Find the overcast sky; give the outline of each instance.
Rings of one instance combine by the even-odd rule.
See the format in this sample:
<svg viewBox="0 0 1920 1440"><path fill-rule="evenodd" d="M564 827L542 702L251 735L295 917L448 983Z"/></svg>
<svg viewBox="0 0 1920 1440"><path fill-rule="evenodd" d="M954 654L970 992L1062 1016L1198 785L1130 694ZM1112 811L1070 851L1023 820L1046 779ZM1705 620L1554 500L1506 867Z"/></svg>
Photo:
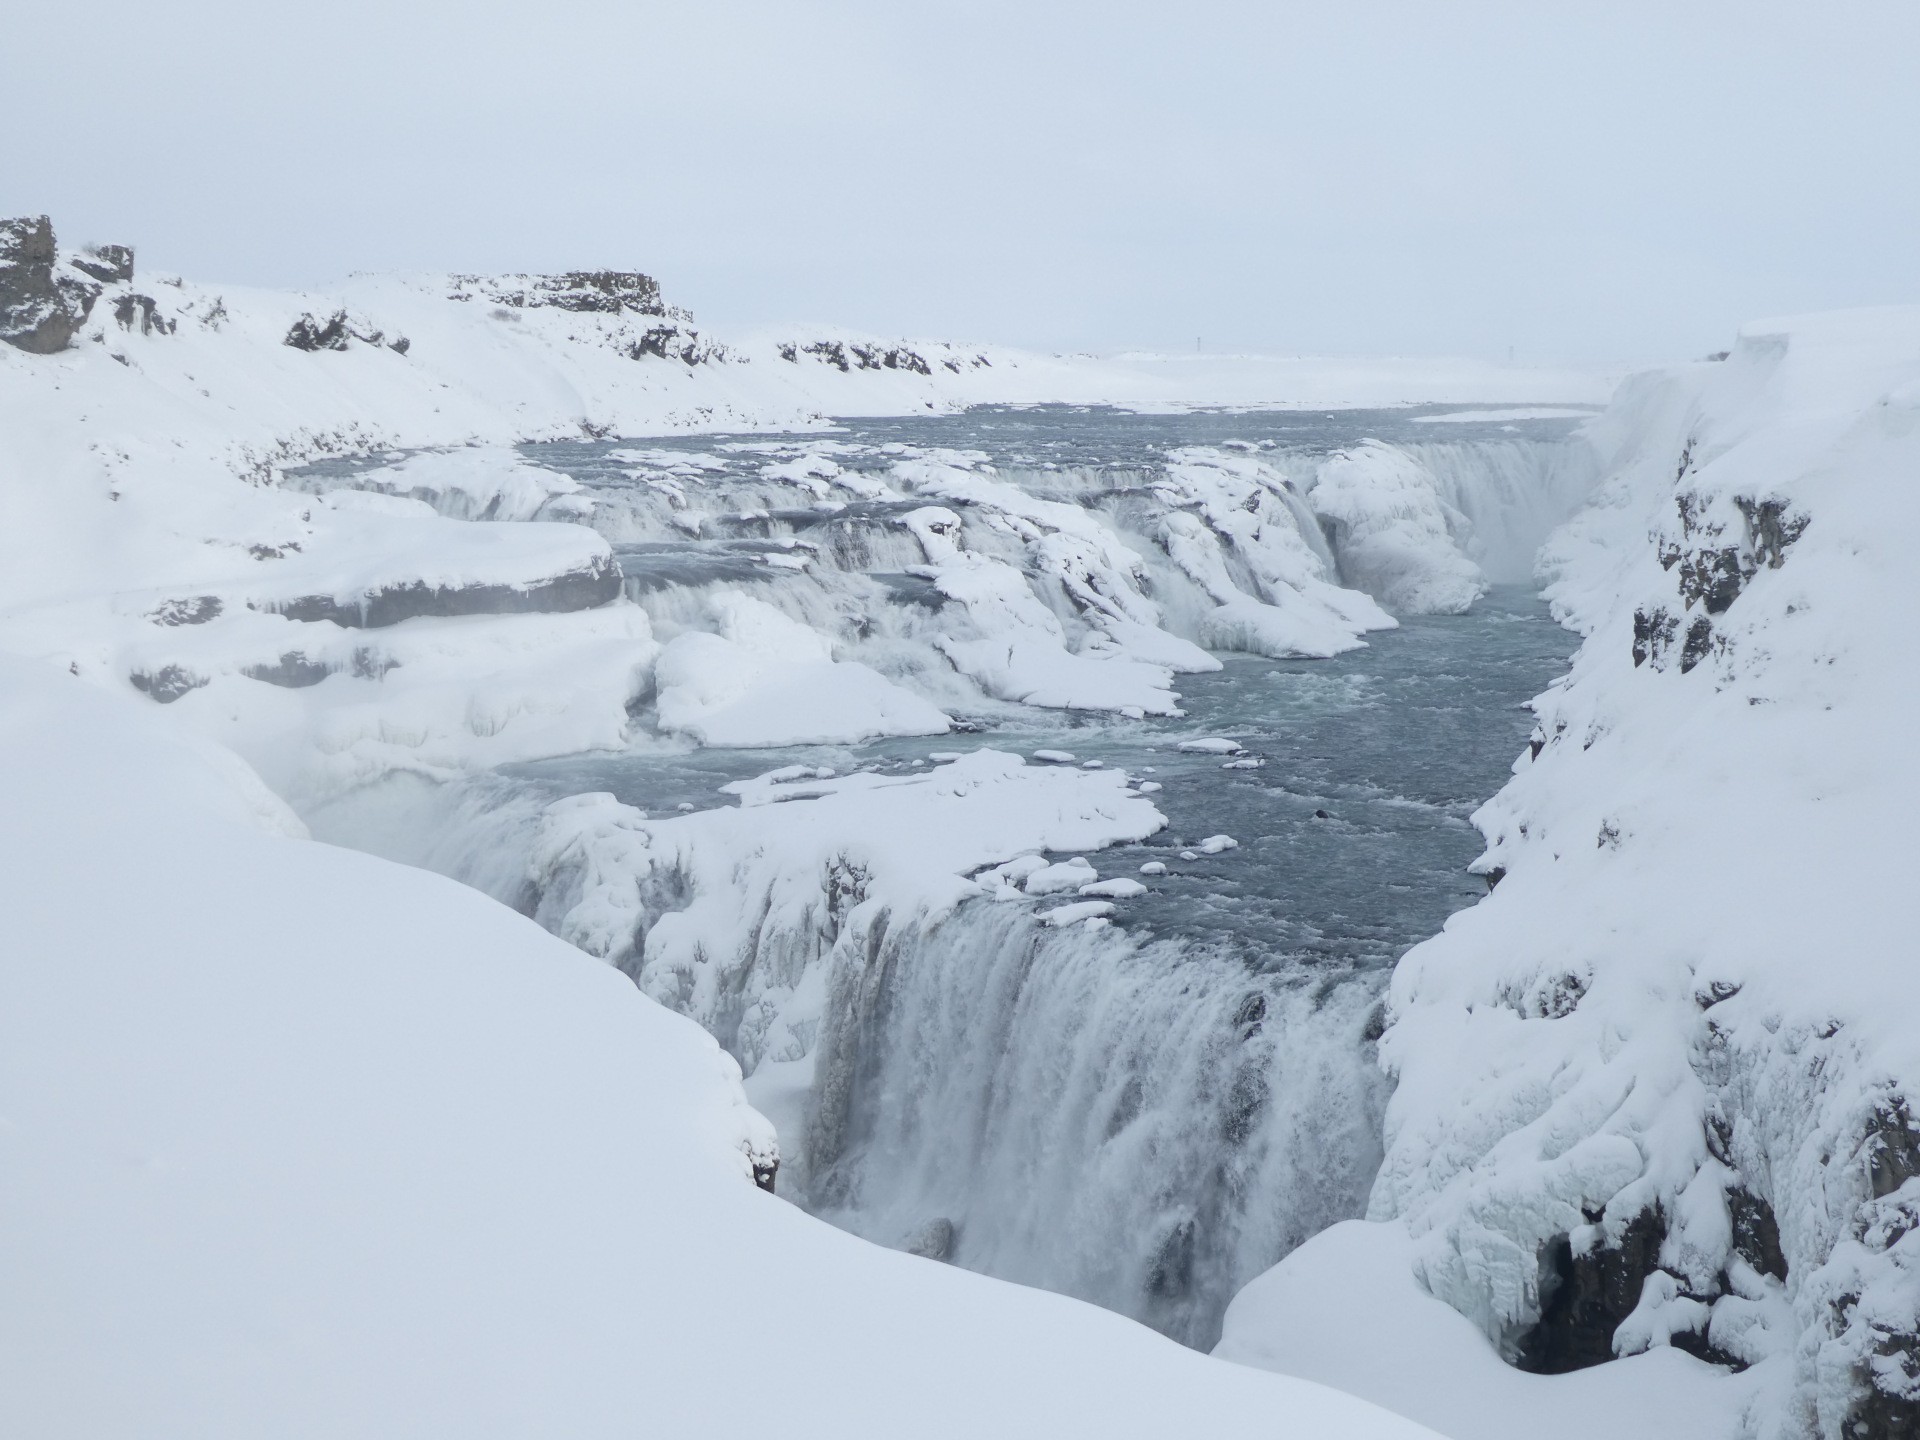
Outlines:
<svg viewBox="0 0 1920 1440"><path fill-rule="evenodd" d="M0 63L8 135L0 154L0 213L51 213L63 240L134 242L144 263L231 284L308 285L361 269L645 269L709 325L820 319L887 333L1097 350L1138 347L1332 353L1445 352L1534 361L1637 361L1721 349L1742 320L1799 310L1920 299L1920 3L1353 3L889 3L603 0L92 1L9 5Z"/></svg>

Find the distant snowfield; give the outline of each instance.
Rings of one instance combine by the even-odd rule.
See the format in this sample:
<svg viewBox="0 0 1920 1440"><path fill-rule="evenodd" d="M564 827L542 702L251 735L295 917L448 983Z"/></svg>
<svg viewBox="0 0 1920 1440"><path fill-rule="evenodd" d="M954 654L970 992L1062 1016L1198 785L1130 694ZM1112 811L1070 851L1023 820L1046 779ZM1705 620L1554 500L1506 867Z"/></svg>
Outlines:
<svg viewBox="0 0 1920 1440"><path fill-rule="evenodd" d="M1590 432L1610 478L1544 552L1556 607L1589 638L1570 679L1538 700L1539 742L1479 818L1500 889L1401 962L1381 1051L1398 1082L1369 1220L1326 1231L1241 1295L1215 1361L1092 1308L861 1244L753 1187L774 1137L716 1044L617 973L654 872L699 898L646 937L677 1010L755 1005L769 1107L787 1105L824 990L816 927L854 936L902 903L929 924L963 899L1034 884L1021 854L1150 834L1160 817L1128 777L978 753L907 782L779 773L742 788L739 807L652 823L608 796L579 796L542 817L548 933L470 890L305 838L297 816L396 776L436 783L513 761L625 745L643 699L667 730L714 745L943 731L947 710L743 596L671 635L634 605L576 487L501 448L521 440L822 428L822 416L926 413L980 403L1323 408L1458 403L1497 423L1606 401L1599 377L1444 362L1044 356L808 330L716 343L677 314L592 313L523 303L527 277L362 278L327 294L277 295L138 278L159 327L105 295L72 349L44 357L0 346L0 767L4 886L0 1415L21 1435L327 1435L1424 1433L1411 1421L1288 1375L1348 1388L1460 1439L1580 1430L1567 1407L1705 1435L1889 1437L1920 1396L1920 1149L1904 1087L1920 1066L1904 991L1916 770L1900 745L1918 697L1908 559L1920 541L1920 312L1867 312L1750 327L1729 359L1634 380ZM916 574L973 628L939 637L954 683L1006 703L1168 713L1173 675L1218 662L1144 598L1136 552L959 456L902 456L883 492L821 449L767 460L797 504L897 506ZM1254 456L1172 456L1157 539L1208 644L1290 655L1335 653L1405 609L1459 609L1486 583L1441 484L1403 451L1362 446L1328 460L1308 502ZM1600 1264L1655 1218L1663 1233L1630 1260L1623 1314L1564 1313L1540 1266ZM792 962L745 997L708 943L749 926L756 910L791 914ZM1552 1379L1512 1371L1498 1356L1586 1342L1660 1353ZM956 510L1030 553L1087 617L1070 632ZM285 468L326 455L384 456L383 489L290 489ZM631 463L663 506L698 481L638 445ZM1106 923L1072 878L1058 923ZM1741 1375L1671 1352L1690 1335ZM283 344L302 319L340 349ZM859 889L838 866L865 845Z"/></svg>

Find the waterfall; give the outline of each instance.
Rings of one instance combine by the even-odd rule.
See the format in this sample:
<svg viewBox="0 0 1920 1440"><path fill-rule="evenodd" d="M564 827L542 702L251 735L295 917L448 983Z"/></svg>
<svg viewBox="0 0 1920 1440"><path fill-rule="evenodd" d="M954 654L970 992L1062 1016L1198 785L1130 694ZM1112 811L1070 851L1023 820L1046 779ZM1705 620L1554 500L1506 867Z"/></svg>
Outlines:
<svg viewBox="0 0 1920 1440"><path fill-rule="evenodd" d="M1006 907L975 902L932 929L885 947L867 974L843 975L819 1048L803 1204L882 1245L916 1246L971 1269L1093 1300L1204 1350L1217 1339L1222 1311L1237 1289L1326 1225L1361 1214L1380 1158L1380 1120L1388 1091L1366 1036L1385 971L1260 970L1229 950L1085 929L1048 930Z"/></svg>
<svg viewBox="0 0 1920 1440"><path fill-rule="evenodd" d="M1234 1291L1328 1224L1362 1214L1378 1164L1387 1088L1372 1049L1387 959L1276 958L1276 935L1040 923L1032 907L977 898L923 914L895 894L864 897L876 910L853 926L840 862L761 876L753 895L715 897L713 875L748 863L659 833L592 856L595 894L625 897L590 928L577 922L586 870L541 872L535 860L548 801L623 784L582 768L576 778L485 775L444 786L396 775L309 816L315 835L428 867L475 885L628 970L648 993L693 1015L744 1063L750 1092L782 1127L782 1194L876 1242L1097 1302L1205 1349ZM564 500L614 544L631 601L645 609L660 640L713 626L714 591L736 588L833 640L836 659L860 661L976 728L1032 716L958 669L955 645L989 633L990 610L953 597L948 564L1007 574L1008 613L1066 664L1112 665L1100 647L1177 640L1278 656L1334 655L1394 620L1335 580L1352 568L1314 494L1330 460L1366 449L1343 514L1391 523L1410 492L1433 521L1387 562L1453 566L1470 587L1527 579L1540 541L1584 499L1595 477L1591 453L1580 440L1407 438L1405 425L1387 442L1357 434L1309 449L1164 448L1124 464L1032 464L970 452L811 441L774 476L774 443L640 452L599 446L529 447L483 491ZM745 938L707 937L717 978L702 998L645 972L650 936L687 932L702 887ZM709 751L654 814L716 806L716 772L742 778L791 760L845 768L873 758L844 751L767 760ZM650 734L642 695L628 774L665 764L688 747ZM478 513L475 493L452 483L402 490L450 514ZM537 451L581 483L527 479ZM1047 632L1014 603L1027 590L1054 626ZM358 470L311 482L369 484Z"/></svg>

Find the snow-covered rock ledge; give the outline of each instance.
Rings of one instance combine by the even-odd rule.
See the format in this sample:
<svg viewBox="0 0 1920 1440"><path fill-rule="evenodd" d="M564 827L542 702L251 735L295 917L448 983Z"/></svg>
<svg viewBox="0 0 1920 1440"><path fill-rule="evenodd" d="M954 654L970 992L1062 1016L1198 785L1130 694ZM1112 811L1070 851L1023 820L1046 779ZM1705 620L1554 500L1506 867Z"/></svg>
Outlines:
<svg viewBox="0 0 1920 1440"><path fill-rule="evenodd" d="M1478 814L1492 894L1400 963L1381 1053L1397 1079L1371 1221L1312 1242L1245 1293L1229 1317L1220 1353L1345 1384L1339 1336L1372 1345L1374 1317L1339 1295L1367 1254L1390 1254L1521 1368L1553 1373L1670 1346L1742 1374L1686 1359L1605 1388L1554 1392L1528 1376L1481 1366L1484 1434L1586 1433L1574 1395L1665 1395L1686 1433L1889 1440L1920 1427L1920 1024L1911 978L1917 924L1912 885L1920 772L1905 741L1920 710L1920 595L1911 573L1920 522L1920 308L1841 313L1749 326L1729 357L1632 382L1598 428L1613 470L1591 507L1559 533L1544 557L1557 610L1588 637L1569 678L1535 702L1540 726L1509 785ZM1440 1426L1456 1424L1465 1390L1420 1389L1383 1375L1355 1387ZM1406 1321L1407 1344L1430 1359L1458 1345L1436 1320ZM1423 1299L1388 1269L1366 1284L1399 1316Z"/></svg>

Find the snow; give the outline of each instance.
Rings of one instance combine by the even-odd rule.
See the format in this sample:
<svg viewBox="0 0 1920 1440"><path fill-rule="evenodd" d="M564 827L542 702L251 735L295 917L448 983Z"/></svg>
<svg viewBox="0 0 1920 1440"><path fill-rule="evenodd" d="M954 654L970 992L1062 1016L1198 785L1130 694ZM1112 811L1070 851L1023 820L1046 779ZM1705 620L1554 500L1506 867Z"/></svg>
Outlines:
<svg viewBox="0 0 1920 1440"><path fill-rule="evenodd" d="M1010 898L1072 892L1099 877L1082 852L1155 834L1166 822L1149 801L1129 791L1123 771L1025 765L1017 756L982 748L935 769L825 777L791 766L727 787L740 804L655 820L605 794L577 795L547 808L529 842L527 864L538 893L536 917L563 938L633 974L643 991L721 1033L752 1074L765 1060L794 1061L812 1053L838 958L934 928L971 896ZM1044 852L1073 856L1049 865ZM489 843L502 845L496 818Z"/></svg>
<svg viewBox="0 0 1920 1440"><path fill-rule="evenodd" d="M1754 1367L1739 1379L1773 1397L1742 1416L1739 1384L1720 1386L1719 1414L1659 1431L1837 1439L1860 1403L1911 1404L1920 1390L1910 1357L1920 1342L1920 1159L1910 1118L1920 1047L1910 1008L1912 815L1920 811L1920 773L1900 743L1920 703L1920 674L1909 661L1920 612L1910 559L1920 541L1920 308L1847 312L1747 326L1728 358L1637 378L1591 431L1610 471L1590 506L1550 540L1541 560L1556 610L1587 637L1568 678L1535 700L1538 729L1508 785L1475 816L1498 888L1396 968L1380 1054L1397 1081L1369 1217L1407 1236L1397 1252L1420 1287L1509 1354L1541 1314L1540 1253L1563 1236L1576 1252L1619 1244L1629 1222L1658 1206L1667 1232L1633 1311L1611 1335L1615 1352L1664 1351L1675 1334L1695 1333ZM1785 1279L1765 1273L1732 1221L1735 1204L1776 1218ZM1285 1320L1279 1283L1238 1323L1240 1353L1253 1355ZM1297 1292L1316 1324L1349 1280ZM1387 1368L1354 1388L1379 1399L1401 1391Z"/></svg>
<svg viewBox="0 0 1920 1440"><path fill-rule="evenodd" d="M658 723L663 731L685 733L711 746L758 747L854 741L877 736L942 734L950 729L948 718L932 705L857 662L835 663L827 637L796 622L768 604L735 591L719 591L710 598L719 633L696 631L681 634L666 646L655 665Z"/></svg>
<svg viewBox="0 0 1920 1440"><path fill-rule="evenodd" d="M1368 442L1323 461L1309 497L1315 513L1337 526L1335 544L1342 575L1392 610L1407 613L1459 613L1485 592L1486 583L1478 567L1460 551L1453 537L1466 528L1466 519L1444 501L1431 474L1405 452L1378 442Z"/></svg>
<svg viewBox="0 0 1920 1440"><path fill-rule="evenodd" d="M1776 1400L1754 1372L1738 1377L1672 1349L1557 1377L1514 1370L1472 1323L1418 1286L1411 1265L1413 1243L1399 1225L1349 1220L1326 1229L1241 1291L1229 1309L1215 1356L1320 1382L1361 1395L1447 1435L1470 1440L1536 1440L1545 1434L1572 1440L1616 1440L1623 1435L1687 1436L1697 1440L1736 1440L1746 1406Z"/></svg>
<svg viewBox="0 0 1920 1440"><path fill-rule="evenodd" d="M1177 745L1178 750L1187 752L1218 755L1232 755L1240 753L1244 747L1237 741L1223 737L1206 737L1180 741Z"/></svg>
<svg viewBox="0 0 1920 1440"><path fill-rule="evenodd" d="M747 1159L770 1129L744 1102L736 1068L706 1033L639 994L624 978L462 885L296 837L299 823L229 754L188 736L161 711L111 698L49 666L0 661L0 803L8 817L0 898L8 917L0 1100L8 1117L0 1250L10 1300L0 1307L0 1429L33 1435L339 1436L762 1435L774 1417L788 1434L1060 1435L1090 1423L1115 1436L1253 1430L1414 1440L1419 1428L1332 1390L1206 1359L1093 1307L877 1248L811 1219L750 1183Z"/></svg>

